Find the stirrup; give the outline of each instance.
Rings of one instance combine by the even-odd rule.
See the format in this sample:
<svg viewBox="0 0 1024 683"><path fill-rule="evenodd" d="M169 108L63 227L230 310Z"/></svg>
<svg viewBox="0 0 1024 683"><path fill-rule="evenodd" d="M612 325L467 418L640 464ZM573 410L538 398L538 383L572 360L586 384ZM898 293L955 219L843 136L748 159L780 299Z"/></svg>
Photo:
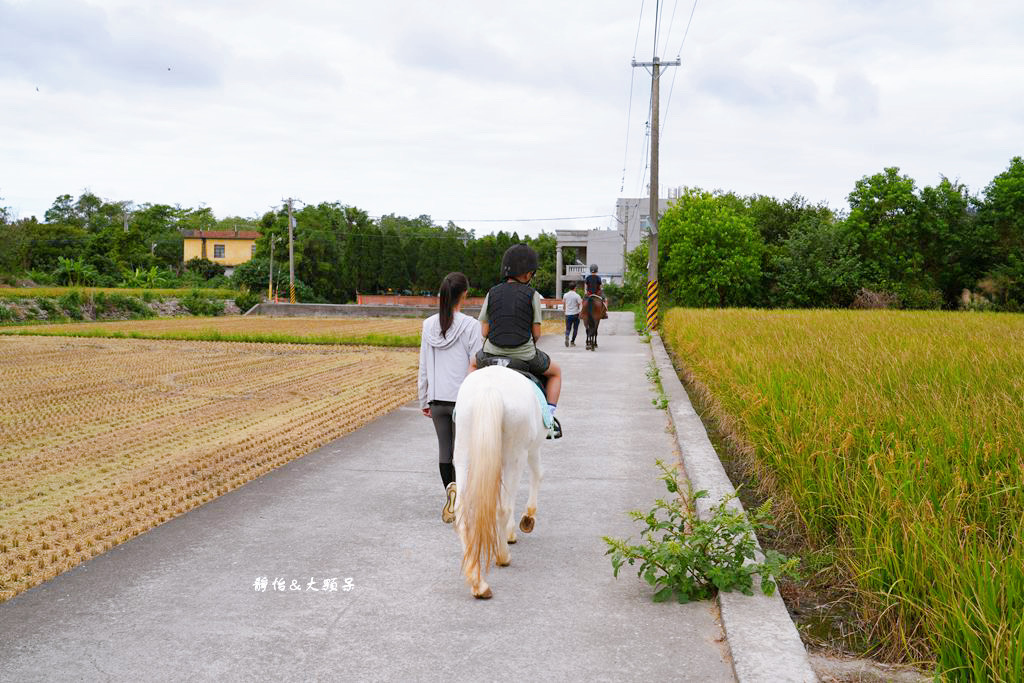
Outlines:
<svg viewBox="0 0 1024 683"><path fill-rule="evenodd" d="M552 416L553 426L549 432L547 439L557 439L562 438L563 434L559 420L554 416Z"/></svg>

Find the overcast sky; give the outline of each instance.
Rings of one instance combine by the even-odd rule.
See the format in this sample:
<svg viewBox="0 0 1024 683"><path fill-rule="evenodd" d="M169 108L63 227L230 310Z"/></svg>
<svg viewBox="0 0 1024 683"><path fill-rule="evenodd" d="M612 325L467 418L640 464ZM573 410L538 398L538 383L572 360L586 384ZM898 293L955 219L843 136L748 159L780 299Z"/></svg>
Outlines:
<svg viewBox="0 0 1024 683"><path fill-rule="evenodd" d="M650 61L654 52L655 0L388 1L270 0L0 0L0 203L19 216L42 215L58 195L90 191L105 199L211 207L218 217L260 215L290 196L308 203L339 202L379 214L430 215L439 224L451 219L481 234L506 229L532 235L542 229L612 227L615 199L646 194L650 76L630 60ZM662 75L661 190L683 185L789 198L793 193L843 209L855 180L895 165L924 187L947 175L978 193L1024 149L1024 4L1018 0L884 2L880 0L698 1L684 42L693 0L666 1L663 6L658 56L683 62ZM518 223L510 219L584 217L596 218Z"/></svg>

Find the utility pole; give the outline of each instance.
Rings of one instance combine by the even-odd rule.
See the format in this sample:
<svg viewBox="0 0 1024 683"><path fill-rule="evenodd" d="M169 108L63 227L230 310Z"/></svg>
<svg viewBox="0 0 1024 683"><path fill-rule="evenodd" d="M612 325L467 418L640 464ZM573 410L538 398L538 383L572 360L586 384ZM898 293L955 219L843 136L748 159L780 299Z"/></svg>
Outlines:
<svg viewBox="0 0 1024 683"><path fill-rule="evenodd" d="M269 272L268 295L268 300L272 301L274 300L273 293L273 271L274 259L273 255L274 251L274 245L277 240L276 236L272 236L270 240L270 253Z"/></svg>
<svg viewBox="0 0 1024 683"><path fill-rule="evenodd" d="M293 199L287 199L288 217L289 241L289 260L290 282L290 303L296 303L295 288L294 257L293 232L294 226L294 220L292 210L292 205Z"/></svg>
<svg viewBox="0 0 1024 683"><path fill-rule="evenodd" d="M659 166L659 118L660 66L678 66L682 63L679 59L662 63L656 54L651 62L642 62L632 61L632 66L651 67L652 79L651 114L651 141L650 204L649 213L650 227L647 300L647 325L650 330L656 328L658 313L658 228L659 206L658 174Z"/></svg>

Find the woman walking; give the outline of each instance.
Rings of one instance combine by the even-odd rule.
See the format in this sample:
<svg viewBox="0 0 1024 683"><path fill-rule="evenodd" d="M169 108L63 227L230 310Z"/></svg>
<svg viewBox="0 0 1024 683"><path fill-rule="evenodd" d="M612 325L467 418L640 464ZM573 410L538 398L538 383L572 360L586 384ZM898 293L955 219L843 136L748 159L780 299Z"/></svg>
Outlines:
<svg viewBox="0 0 1024 683"><path fill-rule="evenodd" d="M422 325L418 381L418 393L420 406L424 415L432 419L438 439L440 476L446 491L446 501L442 511L442 520L446 523L453 522L456 491L455 472L452 462L454 446L454 423L452 414L459 388L469 369L470 361L481 348L483 342L480 325L476 319L461 313L460 309L466 300L469 284L465 275L459 272L448 273L442 282L439 294L439 312L426 319Z"/></svg>

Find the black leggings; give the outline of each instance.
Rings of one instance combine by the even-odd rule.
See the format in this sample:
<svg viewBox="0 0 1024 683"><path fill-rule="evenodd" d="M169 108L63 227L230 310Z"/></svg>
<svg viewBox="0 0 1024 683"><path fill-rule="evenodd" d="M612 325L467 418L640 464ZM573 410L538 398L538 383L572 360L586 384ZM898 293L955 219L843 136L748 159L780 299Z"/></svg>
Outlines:
<svg viewBox="0 0 1024 683"><path fill-rule="evenodd" d="M455 426L452 416L455 404L450 401L429 401L432 421L437 435L439 452L438 462L443 485L447 487L448 483L455 480L453 461Z"/></svg>

